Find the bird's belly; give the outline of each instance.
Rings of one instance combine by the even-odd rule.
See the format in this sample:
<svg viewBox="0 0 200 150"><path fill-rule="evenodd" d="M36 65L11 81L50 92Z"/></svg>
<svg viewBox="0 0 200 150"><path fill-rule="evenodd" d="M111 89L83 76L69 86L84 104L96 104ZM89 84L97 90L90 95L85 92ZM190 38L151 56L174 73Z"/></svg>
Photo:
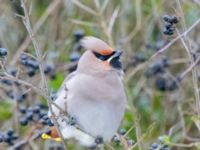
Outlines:
<svg viewBox="0 0 200 150"><path fill-rule="evenodd" d="M96 101L93 102L89 101L84 101L80 100L80 102L76 102L79 100L74 101L74 100L68 102L68 113L72 116L76 118L78 123L86 132L91 134L93 136L100 136L105 140L103 141L108 141L112 138L120 124L123 114L123 110L119 110L122 108L119 108L107 102L105 103L99 103Z"/></svg>

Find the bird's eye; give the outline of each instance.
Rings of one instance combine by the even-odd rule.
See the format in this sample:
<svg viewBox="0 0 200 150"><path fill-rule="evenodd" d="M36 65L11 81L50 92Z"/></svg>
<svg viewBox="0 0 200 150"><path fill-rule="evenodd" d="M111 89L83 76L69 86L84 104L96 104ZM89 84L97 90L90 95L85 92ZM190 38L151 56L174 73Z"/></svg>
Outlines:
<svg viewBox="0 0 200 150"><path fill-rule="evenodd" d="M93 51L93 52L96 57L97 58L103 61L105 61L111 57L115 52L114 50L111 54L107 55L102 55L98 53Z"/></svg>

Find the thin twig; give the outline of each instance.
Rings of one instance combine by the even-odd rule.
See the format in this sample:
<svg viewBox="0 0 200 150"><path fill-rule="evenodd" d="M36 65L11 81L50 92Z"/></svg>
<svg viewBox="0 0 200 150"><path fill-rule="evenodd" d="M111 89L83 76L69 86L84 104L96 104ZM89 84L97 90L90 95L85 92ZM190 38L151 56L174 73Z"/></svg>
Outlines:
<svg viewBox="0 0 200 150"><path fill-rule="evenodd" d="M34 26L33 29L33 34L35 35L39 30L47 19L54 11L57 7L61 4L62 0L54 0L48 7L42 15L38 20ZM15 65L20 55L23 51L27 49L27 48L31 42L31 40L28 34L25 39L22 43L13 57L14 58L10 61L10 65L13 66ZM18 14L15 15L21 18L23 18L23 16Z"/></svg>
<svg viewBox="0 0 200 150"><path fill-rule="evenodd" d="M108 26L108 34L110 34L111 36L113 28L113 27L119 12L120 8L119 6L117 7L116 7L111 17L110 22Z"/></svg>
<svg viewBox="0 0 200 150"><path fill-rule="evenodd" d="M96 12L87 6L83 4L78 0L72 0L72 2L80 8L93 15L95 16L98 14Z"/></svg>
<svg viewBox="0 0 200 150"><path fill-rule="evenodd" d="M22 20L28 32L34 47L36 52L37 59L39 63L40 75L41 75L42 87L44 90L47 96L48 92L48 87L44 72L44 68L42 58L42 54L39 48L39 45L32 30L29 18L28 11L25 5L24 0L21 0L21 5L24 11L25 17L26 18ZM47 100L49 108L49 110L51 113L53 117L52 116L52 120L55 126L56 127L60 137L61 137L63 144L64 148L67 149L65 144L63 136L59 128L59 126L57 120L55 118L55 113L53 111L51 103L51 100Z"/></svg>
<svg viewBox="0 0 200 150"><path fill-rule="evenodd" d="M28 13L28 11L25 5L24 0L21 0L21 5L24 11L24 15L25 15L23 20L22 20L28 32L34 47L36 52L37 59L39 63L39 66L41 78L42 87L42 89L43 87L48 94L48 88L46 79L44 74L44 70L42 56L41 50L39 48L38 41L36 39L31 27L30 21Z"/></svg>

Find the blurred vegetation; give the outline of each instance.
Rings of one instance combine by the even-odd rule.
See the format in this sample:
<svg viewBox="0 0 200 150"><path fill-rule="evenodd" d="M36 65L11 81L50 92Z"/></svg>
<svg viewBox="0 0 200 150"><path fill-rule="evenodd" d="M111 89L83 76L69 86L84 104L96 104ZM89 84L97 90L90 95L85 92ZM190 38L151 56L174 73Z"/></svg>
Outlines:
<svg viewBox="0 0 200 150"><path fill-rule="evenodd" d="M48 76L47 75L49 90L55 93L59 88L66 75L73 70L77 61L71 61L75 56L71 54L75 52L79 54L85 52L81 49L77 48L75 38L78 33L84 32L85 35L96 36L106 41L116 49L122 49L124 53L122 58L125 74L124 78L128 100L127 110L121 127L125 128L128 133L125 137L129 140L133 140L136 144L133 149L147 150L152 143L157 142L159 137L164 137L164 141L173 150L193 150L200 149L200 116L198 116L197 104L196 102L199 94L198 86L199 81L194 79L193 73L188 73L180 82L176 80L179 75L184 72L195 59L199 57L200 47L200 25L195 26L190 33L170 46L164 53L160 54L149 61L149 58L160 49L170 42L176 37L188 29L194 22L200 18L200 0L141 0L87 0L83 1L73 0L36 0L28 1L26 3L30 13L31 27L36 30L35 36L38 41L40 49L44 57L45 62L54 66L55 72L54 77ZM27 81L39 87L40 76L38 70L34 77L29 77L24 66L20 62L20 55L24 52L35 56L35 51L32 43L25 40L30 38L22 22L21 18L15 15L24 15L23 9L21 8L19 0L0 0L0 47L8 48L8 56L6 60L6 65L7 69L17 69L20 79ZM0 83L0 126L2 132L12 127L20 137L19 141L23 139L34 124L29 124L27 128L20 129L16 122L21 116L17 109L21 105L30 106L39 103L44 103L43 98L37 93L29 89L25 86L17 91L25 91L27 96L23 102L17 102L7 95L6 93L10 87ZM177 16L179 22L175 27L174 34L170 36L163 34L165 23L162 16L167 15ZM45 149L47 146L43 140L39 138L34 143L30 144L24 149ZM83 149L73 141L69 141L68 144L69 149ZM112 146L118 149L123 149L123 147L112 142ZM0 144L1 149L8 149L7 144ZM190 48L190 54L188 54L185 48L184 43ZM197 79L199 79L199 66L196 65ZM168 63L163 66L163 61Z"/></svg>

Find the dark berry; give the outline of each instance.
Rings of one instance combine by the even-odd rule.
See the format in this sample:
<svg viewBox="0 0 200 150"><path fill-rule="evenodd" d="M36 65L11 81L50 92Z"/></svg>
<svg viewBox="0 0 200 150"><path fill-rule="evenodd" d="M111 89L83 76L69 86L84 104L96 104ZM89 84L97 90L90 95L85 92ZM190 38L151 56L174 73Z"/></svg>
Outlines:
<svg viewBox="0 0 200 150"><path fill-rule="evenodd" d="M38 113L39 117L40 118L41 118L46 115L46 112L42 111L40 111L39 115Z"/></svg>
<svg viewBox="0 0 200 150"><path fill-rule="evenodd" d="M173 81L169 82L167 89L170 91L172 91L178 88L178 84L177 81Z"/></svg>
<svg viewBox="0 0 200 150"><path fill-rule="evenodd" d="M35 113L39 113L40 111L40 107L38 106L34 106L33 109L34 114Z"/></svg>
<svg viewBox="0 0 200 150"><path fill-rule="evenodd" d="M157 77L155 83L156 88L161 91L166 91L167 87L167 80L165 78L161 77Z"/></svg>
<svg viewBox="0 0 200 150"><path fill-rule="evenodd" d="M48 120L50 118L46 115L45 115L41 118L44 120Z"/></svg>
<svg viewBox="0 0 200 150"><path fill-rule="evenodd" d="M159 147L159 144L155 143L154 143L150 146L154 149L155 149Z"/></svg>
<svg viewBox="0 0 200 150"><path fill-rule="evenodd" d="M178 18L176 16L172 16L170 19L170 23L171 22L175 24L179 23L178 22Z"/></svg>
<svg viewBox="0 0 200 150"><path fill-rule="evenodd" d="M80 56L81 56L79 52L75 51L71 52L71 53L69 57L71 62L74 62L79 60Z"/></svg>
<svg viewBox="0 0 200 150"><path fill-rule="evenodd" d="M25 114L26 112L26 107L25 106L21 106L20 105L19 110L22 114Z"/></svg>
<svg viewBox="0 0 200 150"><path fill-rule="evenodd" d="M7 135L12 136L14 132L12 129L9 129L6 133Z"/></svg>
<svg viewBox="0 0 200 150"><path fill-rule="evenodd" d="M57 93L55 92L51 92L50 94L51 100L54 100L52 101L56 100L57 96Z"/></svg>
<svg viewBox="0 0 200 150"><path fill-rule="evenodd" d="M54 125L50 119L47 120L47 125L50 126L54 126Z"/></svg>
<svg viewBox="0 0 200 150"><path fill-rule="evenodd" d="M39 67L39 66L38 62L32 59L27 59L24 65L33 69L38 69Z"/></svg>
<svg viewBox="0 0 200 150"><path fill-rule="evenodd" d="M47 130L45 133L49 135L51 134L51 130Z"/></svg>
<svg viewBox="0 0 200 150"><path fill-rule="evenodd" d="M119 144L120 143L120 139L115 135L113 138L113 141L116 143L114 144Z"/></svg>
<svg viewBox="0 0 200 150"><path fill-rule="evenodd" d="M169 22L166 22L165 24L165 28L168 29L172 28L173 24Z"/></svg>
<svg viewBox="0 0 200 150"><path fill-rule="evenodd" d="M20 62L22 60L27 60L28 58L29 57L25 54L21 54L20 58Z"/></svg>
<svg viewBox="0 0 200 150"><path fill-rule="evenodd" d="M68 70L70 73L76 70L77 66L77 64L72 64L68 69Z"/></svg>
<svg viewBox="0 0 200 150"><path fill-rule="evenodd" d="M171 17L168 15L164 15L163 18L164 21L169 22Z"/></svg>
<svg viewBox="0 0 200 150"><path fill-rule="evenodd" d="M44 69L44 73L47 74L51 74L55 73L55 67L53 65L49 64L45 64Z"/></svg>
<svg viewBox="0 0 200 150"><path fill-rule="evenodd" d="M26 117L28 120L32 120L33 118L33 112L28 112L26 113Z"/></svg>
<svg viewBox="0 0 200 150"><path fill-rule="evenodd" d="M29 67L27 71L27 73L29 77L33 77L35 74L35 69Z"/></svg>
<svg viewBox="0 0 200 150"><path fill-rule="evenodd" d="M174 29L172 28L167 29L165 28L163 32L165 35L173 35L174 31Z"/></svg>
<svg viewBox="0 0 200 150"><path fill-rule="evenodd" d="M17 70L15 69L11 69L9 72L9 74L15 77L16 77L17 73Z"/></svg>
<svg viewBox="0 0 200 150"><path fill-rule="evenodd" d="M13 142L12 141L12 140L11 136L10 136L6 134L5 134L3 138L4 140L4 142L9 143Z"/></svg>
<svg viewBox="0 0 200 150"><path fill-rule="evenodd" d="M7 55L8 51L8 50L4 48L0 48L0 57L5 57Z"/></svg>
<svg viewBox="0 0 200 150"><path fill-rule="evenodd" d="M21 102L26 98L26 94L19 94L17 97L17 101L20 102Z"/></svg>
<svg viewBox="0 0 200 150"><path fill-rule="evenodd" d="M74 33L75 41L78 42L84 37L84 31L82 30L76 30Z"/></svg>
<svg viewBox="0 0 200 150"><path fill-rule="evenodd" d="M6 79L2 79L1 82L3 84L11 86L12 85L12 81Z"/></svg>
<svg viewBox="0 0 200 150"><path fill-rule="evenodd" d="M169 30L165 28L163 31L163 32L166 36L167 34L168 36Z"/></svg>
<svg viewBox="0 0 200 150"><path fill-rule="evenodd" d="M40 108L41 109L48 109L47 105L42 104L38 104L38 105Z"/></svg>
<svg viewBox="0 0 200 150"><path fill-rule="evenodd" d="M169 65L169 60L167 58L163 58L158 60L157 60L151 64L149 66L147 69L146 73L144 74L148 77L150 77L157 74L162 73L165 71L165 67L166 69Z"/></svg>
<svg viewBox="0 0 200 150"><path fill-rule="evenodd" d="M19 121L21 125L25 126L26 125L28 124L28 119L25 117L19 119L21 120Z"/></svg>
<svg viewBox="0 0 200 150"><path fill-rule="evenodd" d="M126 130L123 128L122 127L119 131L119 132L121 135L125 135L126 134Z"/></svg>

